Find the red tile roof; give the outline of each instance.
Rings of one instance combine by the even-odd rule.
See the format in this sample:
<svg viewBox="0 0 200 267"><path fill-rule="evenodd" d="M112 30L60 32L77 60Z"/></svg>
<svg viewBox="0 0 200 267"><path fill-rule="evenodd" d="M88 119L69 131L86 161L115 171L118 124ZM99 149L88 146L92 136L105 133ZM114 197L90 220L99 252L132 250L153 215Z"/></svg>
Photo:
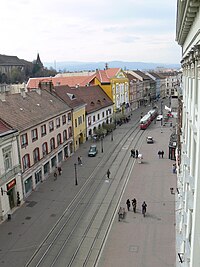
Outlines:
<svg viewBox="0 0 200 267"><path fill-rule="evenodd" d="M94 75L90 75L92 76L76 76L58 77L48 77L34 78L30 78L27 84L27 88L28 90L38 88L39 82L43 82L42 83L53 81L52 82L54 86L63 85L67 85L71 87L74 86L78 85L79 86L84 86L88 84L94 77Z"/></svg>
<svg viewBox="0 0 200 267"><path fill-rule="evenodd" d="M11 127L2 120L0 118L0 134L7 133L5 132L9 132L14 129L11 128L13 127Z"/></svg>

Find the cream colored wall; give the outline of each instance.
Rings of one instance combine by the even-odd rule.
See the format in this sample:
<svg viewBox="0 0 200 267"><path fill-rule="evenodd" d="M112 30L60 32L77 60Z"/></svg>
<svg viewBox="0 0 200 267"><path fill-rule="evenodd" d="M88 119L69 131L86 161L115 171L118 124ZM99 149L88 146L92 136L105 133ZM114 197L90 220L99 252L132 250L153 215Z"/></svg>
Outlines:
<svg viewBox="0 0 200 267"><path fill-rule="evenodd" d="M84 107L80 107L80 108L73 111L73 123L74 141L74 150L76 151L79 147L79 137L82 136L82 143L85 143L86 139L86 116L85 105ZM82 118L82 122L79 126L78 122L78 118L80 117ZM77 120L77 126L76 128L75 120ZM84 121L83 119L84 117Z"/></svg>

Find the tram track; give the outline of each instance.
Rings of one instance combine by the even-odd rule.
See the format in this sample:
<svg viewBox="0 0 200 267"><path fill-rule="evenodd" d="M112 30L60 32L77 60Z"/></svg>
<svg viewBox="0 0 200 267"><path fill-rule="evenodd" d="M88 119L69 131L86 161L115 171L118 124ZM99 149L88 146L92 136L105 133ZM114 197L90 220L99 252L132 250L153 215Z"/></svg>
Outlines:
<svg viewBox="0 0 200 267"><path fill-rule="evenodd" d="M124 146L128 149L136 146L140 142L144 132L138 129L138 120L135 125L127 132L114 148L110 150L106 157L104 157L87 180L84 185L60 217L57 222L32 256L25 266L73 266L87 266L91 259L94 253L93 249L98 241L107 220L108 220L107 225L104 231L103 241L99 246L98 254L95 260L96 264L106 239L106 236L112 224L112 222L115 217L126 184L130 176L132 163L132 157L130 160L130 154L125 155L126 151L122 151ZM89 217L87 224L79 239L78 243L76 247L65 265L59 265L59 260L63 253L65 254L66 248L70 246L73 235L77 232L77 228L83 219L87 210L90 210L100 190L104 191L104 195L95 207L93 212ZM76 265L77 259L83 249L83 245L95 222L98 227L95 235L88 249L84 259L81 263L81 265ZM104 164L109 162L111 169L117 160L118 165L115 169L115 179L110 180L109 184L105 190L105 174L98 174L99 171ZM124 158L123 156L120 163L119 151L124 153ZM101 215L102 219L97 223L96 220L100 217L99 210L103 213ZM48 256L54 254L50 261L49 263ZM104 206L104 211L102 212L101 207ZM115 200L116 196L115 195L117 191L117 200ZM58 249L54 249L56 245ZM64 235L66 237L62 240ZM93 179L95 177L98 179Z"/></svg>

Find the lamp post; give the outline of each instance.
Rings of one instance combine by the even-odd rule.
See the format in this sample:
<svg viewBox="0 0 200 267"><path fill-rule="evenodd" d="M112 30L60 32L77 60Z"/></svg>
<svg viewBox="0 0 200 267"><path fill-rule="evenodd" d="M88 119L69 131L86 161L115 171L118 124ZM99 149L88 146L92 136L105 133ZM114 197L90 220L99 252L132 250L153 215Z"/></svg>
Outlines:
<svg viewBox="0 0 200 267"><path fill-rule="evenodd" d="M74 163L75 175L75 185L77 186L78 185L77 174L77 165L78 164Z"/></svg>
<svg viewBox="0 0 200 267"><path fill-rule="evenodd" d="M111 141L113 141L113 129L111 132Z"/></svg>
<svg viewBox="0 0 200 267"><path fill-rule="evenodd" d="M101 151L103 154L103 137L101 137Z"/></svg>
<svg viewBox="0 0 200 267"><path fill-rule="evenodd" d="M161 99L161 115L163 116L163 101ZM161 127L163 124L163 117L161 119Z"/></svg>

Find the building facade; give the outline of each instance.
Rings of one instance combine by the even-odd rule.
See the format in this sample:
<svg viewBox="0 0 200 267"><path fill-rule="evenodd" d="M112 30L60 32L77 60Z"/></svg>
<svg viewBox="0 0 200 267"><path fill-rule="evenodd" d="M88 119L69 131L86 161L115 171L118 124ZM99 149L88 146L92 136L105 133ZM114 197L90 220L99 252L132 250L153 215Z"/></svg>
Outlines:
<svg viewBox="0 0 200 267"><path fill-rule="evenodd" d="M0 110L1 118L14 128L18 130L19 134L18 146L19 150L21 169L23 193L25 198L44 180L48 177L51 172L55 169L57 165L72 154L74 150L73 141L72 114L71 109L62 101L45 90L38 90L20 94L16 94L6 95L2 102L0 100Z"/></svg>
<svg viewBox="0 0 200 267"><path fill-rule="evenodd" d="M0 179L0 222L10 218L11 215L18 206L22 203L23 199L23 192L21 180L21 176L20 159L18 151L18 131L13 129L0 119Z"/></svg>
<svg viewBox="0 0 200 267"><path fill-rule="evenodd" d="M177 266L186 267L195 267L200 266L200 180L200 167L199 163L200 153L200 30L200 13L199 9L200 5L200 1L190 0L185 1L177 0L177 18L176 39L178 43L182 48L182 67L183 73L182 80L183 98L180 102L179 119L180 117L178 132L179 130L179 145L177 165L178 165L177 178L176 216L177 244Z"/></svg>

